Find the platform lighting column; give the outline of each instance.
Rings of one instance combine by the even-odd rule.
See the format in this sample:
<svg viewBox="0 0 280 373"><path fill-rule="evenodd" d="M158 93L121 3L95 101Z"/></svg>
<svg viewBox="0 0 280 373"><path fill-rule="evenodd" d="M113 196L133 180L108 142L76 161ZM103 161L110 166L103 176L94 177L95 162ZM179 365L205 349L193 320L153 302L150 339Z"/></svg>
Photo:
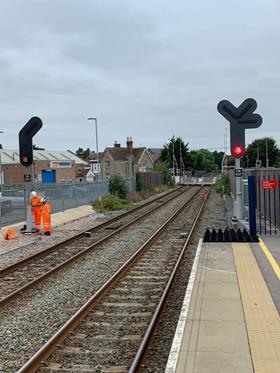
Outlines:
<svg viewBox="0 0 280 373"><path fill-rule="evenodd" d="M98 141L98 133L97 122L97 118L93 117L89 117L91 118L88 118L88 120L94 120L95 122L96 141L96 152L97 168L97 182L98 180L99 173L100 169L99 160Z"/></svg>

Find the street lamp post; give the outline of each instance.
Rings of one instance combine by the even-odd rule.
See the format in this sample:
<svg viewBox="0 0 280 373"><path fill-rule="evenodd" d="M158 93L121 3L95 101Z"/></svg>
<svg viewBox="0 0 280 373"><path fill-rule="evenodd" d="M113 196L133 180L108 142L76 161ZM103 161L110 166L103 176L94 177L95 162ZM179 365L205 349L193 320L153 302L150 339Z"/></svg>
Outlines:
<svg viewBox="0 0 280 373"><path fill-rule="evenodd" d="M96 151L97 167L97 179L98 181L99 168L100 170L99 160L98 143L98 135L97 122L97 118L91 117L89 117L88 120L93 120L95 121L95 125L96 139Z"/></svg>
<svg viewBox="0 0 280 373"><path fill-rule="evenodd" d="M0 146L0 193L2 190L2 165L1 152L2 146ZM2 134L5 132L1 131L0 130L0 134Z"/></svg>

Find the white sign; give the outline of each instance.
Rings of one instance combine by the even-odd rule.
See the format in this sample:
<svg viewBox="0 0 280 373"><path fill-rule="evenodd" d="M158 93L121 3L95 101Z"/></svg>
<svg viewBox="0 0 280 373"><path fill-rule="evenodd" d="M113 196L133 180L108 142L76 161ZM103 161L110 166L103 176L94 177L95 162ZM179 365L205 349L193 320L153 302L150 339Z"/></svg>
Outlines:
<svg viewBox="0 0 280 373"><path fill-rule="evenodd" d="M95 174L90 170L86 175L86 181L90 182L94 182L96 178Z"/></svg>
<svg viewBox="0 0 280 373"><path fill-rule="evenodd" d="M100 163L96 160L94 160L91 164L91 169L94 174L100 174Z"/></svg>
<svg viewBox="0 0 280 373"><path fill-rule="evenodd" d="M74 162L70 161L58 161L54 160L56 161L50 161L50 168L54 169L63 168L70 168L72 167L72 163Z"/></svg>

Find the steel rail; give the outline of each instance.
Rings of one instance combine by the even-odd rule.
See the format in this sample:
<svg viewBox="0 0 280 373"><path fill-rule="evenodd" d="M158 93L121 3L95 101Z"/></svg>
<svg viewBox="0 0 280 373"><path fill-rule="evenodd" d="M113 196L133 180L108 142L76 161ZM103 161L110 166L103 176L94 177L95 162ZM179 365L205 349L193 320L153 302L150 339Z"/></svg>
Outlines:
<svg viewBox="0 0 280 373"><path fill-rule="evenodd" d="M119 269L115 273L105 284L101 286L97 292L60 328L19 370L18 373L31 373L36 371L40 366L56 349L90 312L100 299L102 297L113 287L120 278L122 278L127 271L143 253L149 246L169 225L197 195L204 186L201 186L181 207L177 209L173 215L163 224L158 229Z"/></svg>
<svg viewBox="0 0 280 373"><path fill-rule="evenodd" d="M139 368L144 355L148 346L151 337L156 325L167 296L169 292L174 279L182 260L184 254L194 231L198 221L203 211L211 191L211 187L207 194L206 198L203 203L198 212L193 223L185 243L178 258L175 266L170 277L152 318L150 323L143 338L139 348L135 357L129 369L128 373L133 373L137 372Z"/></svg>
<svg viewBox="0 0 280 373"><path fill-rule="evenodd" d="M29 282L0 300L0 307L4 305L17 297L22 295L22 293L46 278L68 265L75 260L80 257L81 257L101 244L108 240L115 235L149 215L153 212L165 205L172 200L179 196L176 195L159 205L153 208L142 215L129 222L123 226L117 229L88 247L77 253L72 256L58 265L54 267L40 276ZM60 245L64 246L64 242ZM201 187L196 193L198 193ZM186 191L183 191L180 195ZM60 246L59 244L55 246Z"/></svg>
<svg viewBox="0 0 280 373"><path fill-rule="evenodd" d="M177 195L179 195L190 189L183 186L176 189L177 190L172 190L167 193L134 208L130 210L124 212L119 215L99 224L89 229L83 231L79 233L48 248L42 250L23 259L19 261L0 269L0 275L15 268L20 264L24 264L30 260L39 257L43 254L46 254L51 251L62 245L68 244L84 236L87 231L92 233L101 229L113 223L118 220L131 214L167 196L181 190L181 192ZM24 247L28 245L28 244L17 248L17 250ZM176 199L176 193L174 197Z"/></svg>

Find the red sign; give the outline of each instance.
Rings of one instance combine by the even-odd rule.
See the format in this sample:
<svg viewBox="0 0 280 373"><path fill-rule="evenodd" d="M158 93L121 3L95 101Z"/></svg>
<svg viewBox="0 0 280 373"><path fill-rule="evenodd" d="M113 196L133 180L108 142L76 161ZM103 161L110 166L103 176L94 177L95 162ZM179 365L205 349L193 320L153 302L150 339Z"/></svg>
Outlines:
<svg viewBox="0 0 280 373"><path fill-rule="evenodd" d="M203 191L200 195L200 199L203 200L205 200L207 196L208 195L204 192Z"/></svg>
<svg viewBox="0 0 280 373"><path fill-rule="evenodd" d="M262 189L276 189L277 187L277 181L275 180L263 180L262 183Z"/></svg>

